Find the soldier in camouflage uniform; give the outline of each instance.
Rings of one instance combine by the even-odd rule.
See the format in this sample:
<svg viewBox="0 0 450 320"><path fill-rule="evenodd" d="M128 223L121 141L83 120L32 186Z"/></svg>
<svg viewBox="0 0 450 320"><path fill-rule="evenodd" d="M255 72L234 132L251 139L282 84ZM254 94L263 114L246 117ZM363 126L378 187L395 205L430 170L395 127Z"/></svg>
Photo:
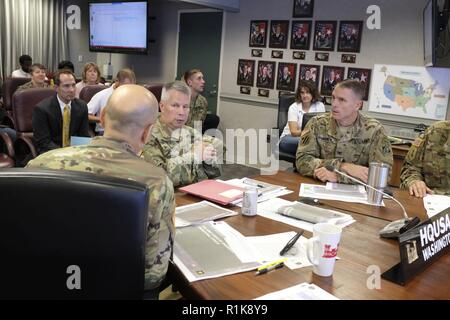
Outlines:
<svg viewBox="0 0 450 320"><path fill-rule="evenodd" d="M410 194L419 197L424 197L428 193L432 193L450 195L450 120L436 122L415 140L408 153L401 171L401 183L400 187L409 189Z"/></svg>
<svg viewBox="0 0 450 320"><path fill-rule="evenodd" d="M64 148L50 151L29 162L28 167L44 168L65 170L84 171L138 181L147 185L149 189L149 210L147 232L145 281L145 288L147 297L157 298L159 293L159 287L166 274L172 250L175 231L173 221L174 210L175 206L173 185L163 170L152 165L138 156L157 117L158 104L156 99L146 88L135 85L125 85L115 90L101 116L101 120L105 127L105 133L103 137L95 137L89 145Z"/></svg>
<svg viewBox="0 0 450 320"><path fill-rule="evenodd" d="M205 82L203 77L203 73L198 69L192 69L184 73L184 79L186 83L191 89L190 112L185 126L194 127L194 121L199 121L203 124L207 114L208 110L208 104L206 98L199 93L204 91Z"/></svg>
<svg viewBox="0 0 450 320"><path fill-rule="evenodd" d="M48 87L48 85L45 81L46 77L45 73L46 69L44 65L38 63L31 65L31 81L25 83L17 88L17 92L33 88L44 88Z"/></svg>
<svg viewBox="0 0 450 320"><path fill-rule="evenodd" d="M334 172L329 171L325 167L329 165L365 182L368 180L368 164L373 161L386 163L392 167L393 161L393 155L390 143L381 124L377 120L364 116L359 112L364 94L364 88L357 80L346 80L339 83L333 91L332 109L330 113L315 117L309 121L301 135L301 141L298 147L296 157L296 166L299 173L306 176L313 176L322 181L353 183L350 179L341 176Z"/></svg>
<svg viewBox="0 0 450 320"><path fill-rule="evenodd" d="M201 133L192 128L185 125L188 116L189 110L190 89L183 82L177 81L164 85L162 92L160 105L161 113L152 130L152 135L150 139L144 147L143 154L144 158L159 167L164 168L171 179L175 187L179 187L203 180L220 176L222 170L221 165L223 157L223 144L219 139L208 136L202 137Z"/></svg>

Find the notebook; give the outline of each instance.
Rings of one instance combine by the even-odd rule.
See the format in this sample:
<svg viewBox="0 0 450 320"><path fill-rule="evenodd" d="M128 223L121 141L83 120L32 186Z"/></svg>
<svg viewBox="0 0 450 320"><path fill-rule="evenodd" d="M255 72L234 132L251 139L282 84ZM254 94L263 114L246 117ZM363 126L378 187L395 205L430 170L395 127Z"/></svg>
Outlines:
<svg viewBox="0 0 450 320"><path fill-rule="evenodd" d="M179 189L180 191L194 195L199 197L205 199L218 203L222 205L227 205L234 201L243 197L243 193L246 189L225 183L214 180L203 180L203 181L186 186Z"/></svg>

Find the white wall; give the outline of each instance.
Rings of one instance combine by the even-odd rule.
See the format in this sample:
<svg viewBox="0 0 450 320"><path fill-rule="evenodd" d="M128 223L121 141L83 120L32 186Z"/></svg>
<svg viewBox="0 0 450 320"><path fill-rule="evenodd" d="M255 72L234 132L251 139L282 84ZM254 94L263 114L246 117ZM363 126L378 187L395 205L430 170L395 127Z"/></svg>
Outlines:
<svg viewBox="0 0 450 320"><path fill-rule="evenodd" d="M314 50L307 51L305 60L292 60L292 50L284 49L284 61L297 63L331 65L350 67L373 68L374 63L413 65L423 66L422 29L422 12L427 0L409 0L407 4L403 1L381 0L315 0L314 16L311 20L363 20L364 26L360 53L357 54L356 64L341 64L341 53L334 51L329 53L330 58L328 62L314 62ZM279 62L280 60L270 58L272 48L263 48L263 58L252 58L248 44L249 25L251 20L273 20L277 19L292 20L293 0L278 1L274 0L246 0L240 2L240 12L227 12L225 20L224 41L220 94L218 110L221 120L220 128L264 128L269 129L276 126L278 90L271 90L269 98L257 97L257 88L253 86L251 96L239 94L239 87L236 83L237 63L239 59L271 60ZM134 68L139 82L166 82L175 79L175 69L178 10L203 8L197 5L161 0L152 0L150 4L150 15L157 18L149 23L153 29L149 35L157 41L150 45L149 55L134 55L112 54L114 73L122 67L129 66ZM73 30L68 32L69 36L70 59L75 62L78 74L86 61L93 60L100 64L108 63L109 55L103 53L97 54L88 52L87 1L79 0L66 0L66 6L73 4L80 5L82 12L82 30ZM368 16L366 12L368 5L378 5L381 10L381 30L370 30L364 25ZM389 121L385 115L384 124L409 128L424 120L415 118L401 119L394 117ZM84 55L84 62L77 63L78 54ZM446 115L450 119L450 110ZM374 116L381 118L380 114Z"/></svg>
<svg viewBox="0 0 450 320"><path fill-rule="evenodd" d="M283 49L284 56L283 60L270 58L272 48L263 48L263 58L252 58L248 42L250 20L295 20L301 18L292 18L293 1L269 1L247 0L241 2L240 13L227 13L223 62L227 67L222 69L220 105L221 127L226 128L270 128L276 126L277 114L278 90L270 90L270 99L257 97L257 87L252 87L251 96L239 94L239 87L236 83L237 64L239 59L267 60L310 64L329 65L372 69L374 63L411 65L423 66L422 27L422 10L428 0L411 0L406 3L402 1L372 0L329 0L315 1L314 17L306 20L364 20L364 27L362 36L361 51L357 55L355 64L341 64L341 52L334 51L329 53L329 62L319 62L314 60L314 50L306 51L306 60L292 60L292 49ZM365 22L368 16L366 12L368 5L378 5L381 10L381 30L368 30ZM406 119L392 117L393 121L383 120L385 124L413 127L406 123L397 123ZM425 120L410 118L405 120L416 124ZM379 119L384 115L375 114ZM263 104L257 101L266 101ZM252 119L247 121L242 119Z"/></svg>

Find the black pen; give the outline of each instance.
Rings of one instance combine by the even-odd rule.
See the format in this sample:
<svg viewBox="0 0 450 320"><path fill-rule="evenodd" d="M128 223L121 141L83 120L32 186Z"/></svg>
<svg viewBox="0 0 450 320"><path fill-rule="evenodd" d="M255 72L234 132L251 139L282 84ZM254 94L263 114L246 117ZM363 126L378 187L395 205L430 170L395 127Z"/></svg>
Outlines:
<svg viewBox="0 0 450 320"><path fill-rule="evenodd" d="M303 233L305 231L303 230L300 232L299 232L291 239L289 241L286 245L280 252L279 254L282 256L288 252L294 245Z"/></svg>

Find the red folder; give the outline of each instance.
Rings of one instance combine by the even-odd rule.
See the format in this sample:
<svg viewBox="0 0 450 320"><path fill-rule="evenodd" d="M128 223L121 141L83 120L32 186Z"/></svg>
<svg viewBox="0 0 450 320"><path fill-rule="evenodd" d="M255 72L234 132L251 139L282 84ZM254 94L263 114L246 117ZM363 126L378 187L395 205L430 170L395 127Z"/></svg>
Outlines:
<svg viewBox="0 0 450 320"><path fill-rule="evenodd" d="M178 189L183 192L184 192L218 203L222 205L227 205L232 202L243 197L243 193L246 189L239 187L235 186L214 180L203 180L203 181L186 186Z"/></svg>

